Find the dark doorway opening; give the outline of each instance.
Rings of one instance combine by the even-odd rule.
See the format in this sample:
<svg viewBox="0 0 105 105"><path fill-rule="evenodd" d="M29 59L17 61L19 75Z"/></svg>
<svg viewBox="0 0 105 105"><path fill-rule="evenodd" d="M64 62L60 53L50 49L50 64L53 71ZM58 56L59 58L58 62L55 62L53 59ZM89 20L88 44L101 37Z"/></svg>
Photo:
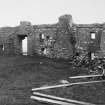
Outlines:
<svg viewBox="0 0 105 105"><path fill-rule="evenodd" d="M23 55L27 55L28 49L27 43L28 45L27 40L27 35L18 35L19 38L20 50L22 54Z"/></svg>

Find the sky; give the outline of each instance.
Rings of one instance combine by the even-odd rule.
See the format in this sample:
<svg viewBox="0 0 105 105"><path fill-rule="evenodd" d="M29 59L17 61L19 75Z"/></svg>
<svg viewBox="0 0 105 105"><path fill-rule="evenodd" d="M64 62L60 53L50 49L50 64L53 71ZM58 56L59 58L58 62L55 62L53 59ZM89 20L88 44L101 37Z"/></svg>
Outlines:
<svg viewBox="0 0 105 105"><path fill-rule="evenodd" d="M73 18L73 22L79 24L84 24L97 23L101 23L105 22L105 0L0 0L0 27L9 26L15 26L19 25L20 21L27 21L31 22L32 25L39 24L50 24L57 23L59 15L60 16L66 14L71 14Z"/></svg>

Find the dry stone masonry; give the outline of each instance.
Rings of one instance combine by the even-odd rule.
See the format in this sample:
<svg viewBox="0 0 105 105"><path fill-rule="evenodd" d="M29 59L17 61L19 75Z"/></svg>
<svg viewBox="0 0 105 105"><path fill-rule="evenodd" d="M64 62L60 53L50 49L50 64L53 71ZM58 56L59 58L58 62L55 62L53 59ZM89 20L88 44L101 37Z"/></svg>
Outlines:
<svg viewBox="0 0 105 105"><path fill-rule="evenodd" d="M52 58L63 58L67 59L70 58L76 54L76 52L83 53L81 52L86 52L94 54L94 56L101 57L105 57L105 23L101 24L74 24L72 20L72 16L70 15L64 15L59 17L59 21L55 24L49 25L50 24L42 25L31 25L31 23L26 21L20 22L20 25L15 27L6 27L0 28L0 55L6 55L4 54L13 55L17 55L22 54L22 41L26 36L27 38L27 46L28 48L27 53L28 55L32 55L37 54L46 56Z"/></svg>

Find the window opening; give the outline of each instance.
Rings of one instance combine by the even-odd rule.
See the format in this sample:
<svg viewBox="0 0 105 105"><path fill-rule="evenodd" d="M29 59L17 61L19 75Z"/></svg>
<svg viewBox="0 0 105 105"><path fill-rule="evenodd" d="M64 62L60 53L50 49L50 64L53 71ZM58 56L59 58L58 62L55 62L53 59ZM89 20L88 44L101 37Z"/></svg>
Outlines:
<svg viewBox="0 0 105 105"><path fill-rule="evenodd" d="M91 39L95 39L96 38L96 34L95 33L91 33Z"/></svg>

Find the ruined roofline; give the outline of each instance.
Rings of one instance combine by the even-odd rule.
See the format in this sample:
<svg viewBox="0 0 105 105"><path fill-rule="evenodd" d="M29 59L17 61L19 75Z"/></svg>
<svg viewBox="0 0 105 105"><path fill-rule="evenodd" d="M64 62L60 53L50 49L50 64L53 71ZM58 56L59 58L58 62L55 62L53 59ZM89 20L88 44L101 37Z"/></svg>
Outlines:
<svg viewBox="0 0 105 105"><path fill-rule="evenodd" d="M104 24L94 23L92 24L76 24L74 25L78 28L104 28Z"/></svg>
<svg viewBox="0 0 105 105"><path fill-rule="evenodd" d="M57 24L43 24L39 25L33 25L34 30L35 29L46 28L56 28L57 26Z"/></svg>
<svg viewBox="0 0 105 105"><path fill-rule="evenodd" d="M72 26L74 26L78 28L101 28L105 27L105 24L94 23L92 24L74 24L73 22ZM32 26L36 29L45 28L55 28L59 27L58 24L58 23L54 24L46 24L38 25L34 25Z"/></svg>
<svg viewBox="0 0 105 105"><path fill-rule="evenodd" d="M4 30L8 30L16 28L14 27L4 26L6 27L0 27L0 31Z"/></svg>
<svg viewBox="0 0 105 105"><path fill-rule="evenodd" d="M98 28L103 28L105 25L105 24L97 24L99 23L95 24L94 23L92 24L74 24L73 22L73 26L77 27L78 28L89 28L93 27ZM33 25L31 26L35 29L46 28L54 28L58 27L58 23L54 24L45 24L37 25ZM0 27L0 31L3 30L7 30L5 29L9 30L7 29L12 29L20 27L20 24L19 26L11 27Z"/></svg>
<svg viewBox="0 0 105 105"><path fill-rule="evenodd" d="M57 23L55 24L44 24L36 25L32 25L32 27L36 29L43 28L56 28L57 27ZM13 28L18 28L22 25L17 25L19 26L11 27L0 27L0 31L4 30L15 29Z"/></svg>
<svg viewBox="0 0 105 105"><path fill-rule="evenodd" d="M93 27L97 28L101 28L105 27L105 23L101 23L103 24L99 23L87 24L74 24L72 20L72 15L68 14L64 14L66 15L63 15L59 17L58 18L58 22L53 24L43 24L35 25L31 25L31 23L27 21L20 21L20 24L14 27L9 26L11 27L8 26L4 27L0 27L0 30L3 30L7 28L7 29L11 29L9 28L13 29L21 26L21 25L26 26L31 26L35 29L39 29L42 28L40 29L45 28L56 28L60 26L58 25L61 21L61 23L64 22L65 21L70 23L70 25L71 23L73 27L74 26L78 28L89 28ZM61 24L61 25L62 25L63 24Z"/></svg>

